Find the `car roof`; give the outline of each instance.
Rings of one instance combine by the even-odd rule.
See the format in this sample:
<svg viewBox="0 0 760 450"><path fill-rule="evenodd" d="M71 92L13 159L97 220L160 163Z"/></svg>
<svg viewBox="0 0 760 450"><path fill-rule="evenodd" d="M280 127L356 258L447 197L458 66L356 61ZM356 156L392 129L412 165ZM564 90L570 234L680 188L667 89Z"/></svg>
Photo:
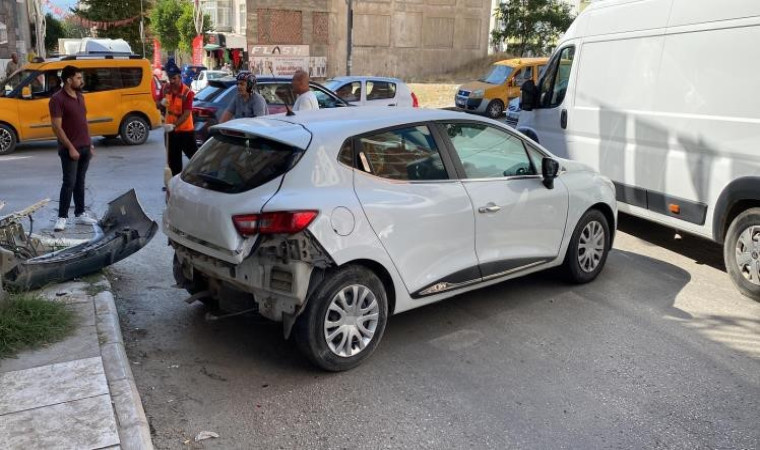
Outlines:
<svg viewBox="0 0 760 450"><path fill-rule="evenodd" d="M340 76L331 78L326 81L339 81L344 82L355 81L370 80L385 81L399 83L405 83L401 79L393 77L373 76Z"/></svg>
<svg viewBox="0 0 760 450"><path fill-rule="evenodd" d="M256 76L257 84L265 84L269 83L282 82L289 83L292 81L292 77L278 76L273 77L269 76ZM209 81L209 85L217 85L221 84L227 87L231 86L236 84L237 80L233 75ZM314 81L310 80L310 84L315 85L324 86Z"/></svg>
<svg viewBox="0 0 760 450"><path fill-rule="evenodd" d="M533 57L531 58L516 58L498 61L493 64L498 65L506 65L516 67L523 65L539 64L548 62L548 57Z"/></svg>
<svg viewBox="0 0 760 450"><path fill-rule="evenodd" d="M445 120L463 120L489 122L488 119L481 118L462 112L438 109L412 108L399 107L391 108L354 108L346 107L297 112L291 116L279 114L250 119L238 119L213 127L217 129L268 137L290 145L305 149L312 135L342 141L349 137L377 130L421 122ZM286 129L290 131L287 136L282 132ZM277 128L282 131L274 133Z"/></svg>

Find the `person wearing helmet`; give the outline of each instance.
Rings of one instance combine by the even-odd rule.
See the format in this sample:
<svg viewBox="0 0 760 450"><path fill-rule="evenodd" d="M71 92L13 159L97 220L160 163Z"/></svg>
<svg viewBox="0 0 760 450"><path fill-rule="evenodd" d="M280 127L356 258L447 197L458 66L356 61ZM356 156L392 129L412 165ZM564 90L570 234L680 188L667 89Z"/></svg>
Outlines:
<svg viewBox="0 0 760 450"><path fill-rule="evenodd" d="M267 106L264 97L259 93L254 91L256 84L256 77L251 73L241 73L236 76L238 93L222 115L220 124L232 119L263 116L267 114Z"/></svg>

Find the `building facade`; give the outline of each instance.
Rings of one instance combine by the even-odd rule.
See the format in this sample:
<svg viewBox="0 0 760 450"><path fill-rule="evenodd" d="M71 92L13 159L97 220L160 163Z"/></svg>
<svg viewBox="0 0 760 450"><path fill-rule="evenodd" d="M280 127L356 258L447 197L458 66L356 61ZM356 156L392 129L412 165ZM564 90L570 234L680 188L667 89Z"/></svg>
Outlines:
<svg viewBox="0 0 760 450"><path fill-rule="evenodd" d="M351 56L352 62L351 75L380 75L407 78L449 71L486 55L489 43L488 34L492 0L354 0ZM297 0L285 2L278 0L247 0L247 42L250 55L284 46L308 46L308 57L326 60L326 77L346 74L348 54L348 2L344 0Z"/></svg>
<svg viewBox="0 0 760 450"><path fill-rule="evenodd" d="M27 54L31 50L32 38L32 31L29 13L29 6L26 0L2 0L0 3L0 60L8 60L13 52L17 53L21 61L25 61ZM5 63L3 61L0 65L4 67Z"/></svg>

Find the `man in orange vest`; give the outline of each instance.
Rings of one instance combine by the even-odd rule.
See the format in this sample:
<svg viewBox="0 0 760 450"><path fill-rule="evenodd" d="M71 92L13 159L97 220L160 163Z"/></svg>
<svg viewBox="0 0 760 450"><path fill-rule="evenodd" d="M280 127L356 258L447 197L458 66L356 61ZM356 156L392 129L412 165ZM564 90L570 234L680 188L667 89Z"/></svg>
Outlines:
<svg viewBox="0 0 760 450"><path fill-rule="evenodd" d="M168 92L162 102L166 109L166 123L164 127L168 134L168 163L172 176L176 175L182 171L182 153L190 159L197 151L192 114L193 91L182 83L181 72L177 65L169 62L166 69L169 80Z"/></svg>

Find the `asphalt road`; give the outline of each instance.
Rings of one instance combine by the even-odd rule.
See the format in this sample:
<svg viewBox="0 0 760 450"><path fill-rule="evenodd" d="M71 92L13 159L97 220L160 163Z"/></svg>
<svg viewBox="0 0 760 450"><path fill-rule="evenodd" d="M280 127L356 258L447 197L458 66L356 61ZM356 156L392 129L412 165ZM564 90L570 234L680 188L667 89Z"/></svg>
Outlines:
<svg viewBox="0 0 760 450"><path fill-rule="evenodd" d="M281 326L251 316L208 322L201 304L185 305L186 293L173 287L170 249L161 233L140 252L110 269L129 355L157 448L756 448L760 447L760 305L735 292L722 267L720 247L688 235L676 240L672 230L623 216L614 249L601 276L590 285L570 286L545 273L505 283L392 317L378 351L363 365L348 373L330 374L314 369L300 355L292 342L283 341ZM88 203L97 214L104 213L106 201L134 187L148 215L160 222L163 206L162 178L164 157L161 134L155 131L146 145L132 148L101 140L88 177ZM53 143L24 145L14 154L0 158L0 198L8 203L4 213L46 197L57 198L61 170ZM221 437L196 443L191 440L199 431L216 431Z"/></svg>

